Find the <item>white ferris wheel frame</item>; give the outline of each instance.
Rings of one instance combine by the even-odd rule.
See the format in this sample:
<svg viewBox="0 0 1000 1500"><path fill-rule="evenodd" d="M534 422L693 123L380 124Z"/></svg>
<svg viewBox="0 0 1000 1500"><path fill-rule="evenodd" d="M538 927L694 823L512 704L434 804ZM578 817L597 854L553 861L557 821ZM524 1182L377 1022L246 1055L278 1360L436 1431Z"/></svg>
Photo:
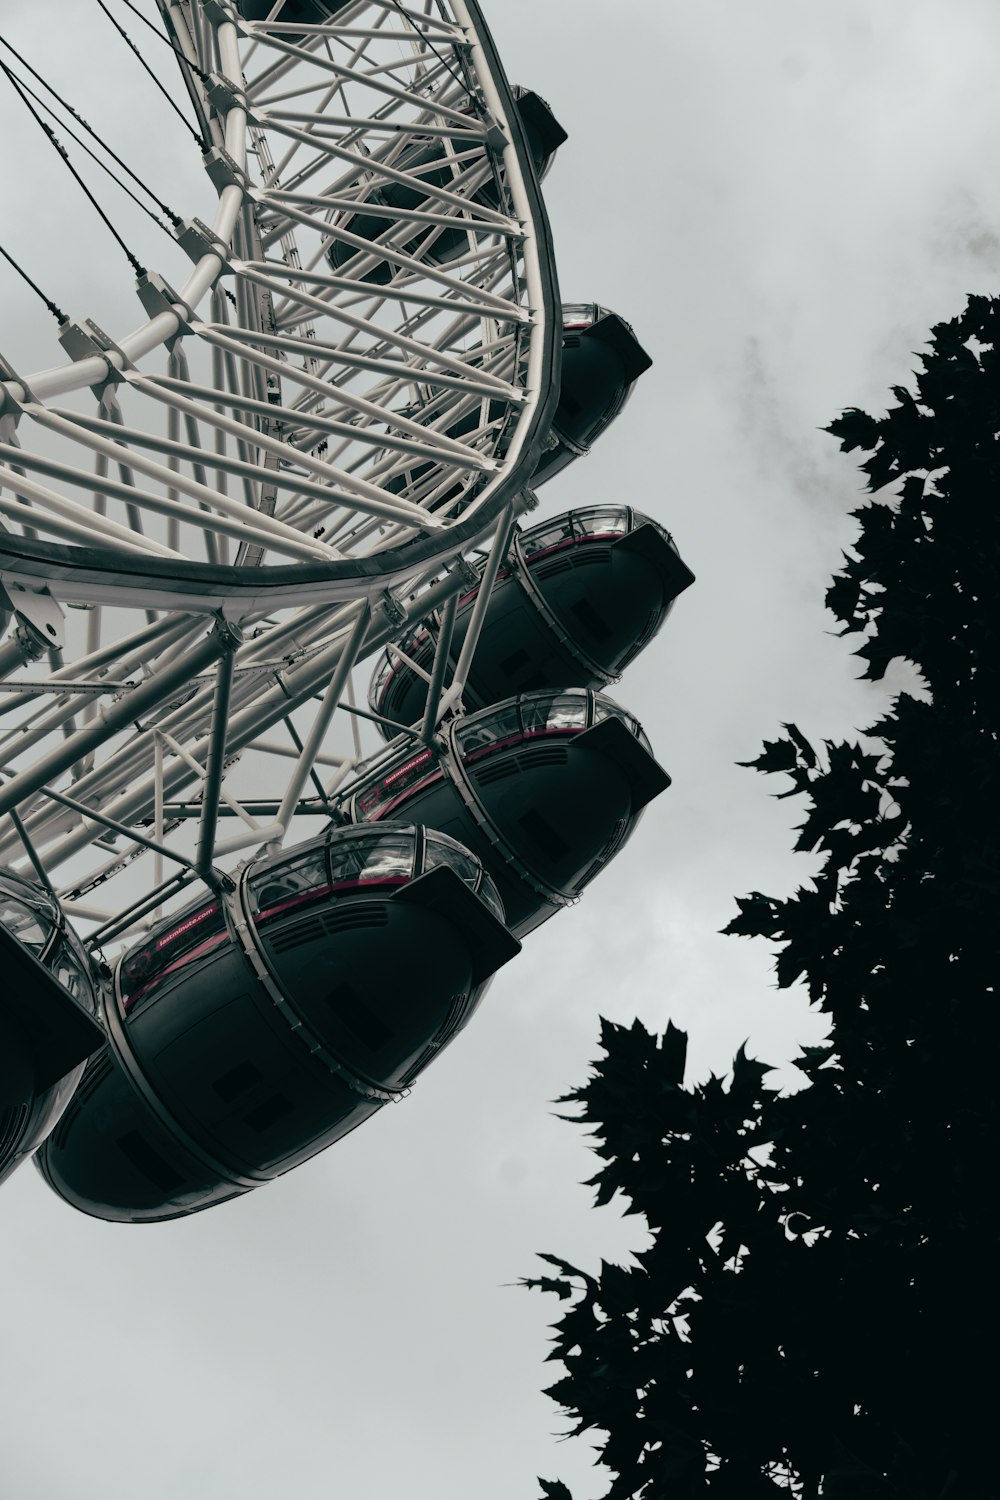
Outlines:
<svg viewBox="0 0 1000 1500"><path fill-rule="evenodd" d="M210 226L191 216L176 232L194 267L178 291L153 272L137 284L147 317L133 332L112 338L88 319L67 319L59 333L68 360L35 374L0 368L0 577L14 615L0 655L0 859L47 882L98 945L133 929L194 878L218 884L221 862L284 841L298 812L327 810L363 758L356 730L349 754L331 754L326 739L337 708L351 708L354 665L438 606L446 606L426 715L410 736L430 742L443 716L459 707L490 591L517 515L535 503L527 482L546 442L558 388L559 304L548 224L513 97L475 0L348 0L326 24L282 23L278 0L266 22L243 21L231 0L157 0L209 148L203 161L219 198ZM478 602L456 667L447 670L454 598L477 577L467 558L474 547L487 552ZM269 798L255 801L225 785L228 770L244 752L266 769ZM438 258L434 245L458 230L469 250ZM126 883L130 896L109 909L91 893ZM357 233L358 210L376 207L376 238ZM346 248L343 275L325 255L334 240ZM135 897L134 863L148 870ZM225 817L242 826L222 837Z"/></svg>

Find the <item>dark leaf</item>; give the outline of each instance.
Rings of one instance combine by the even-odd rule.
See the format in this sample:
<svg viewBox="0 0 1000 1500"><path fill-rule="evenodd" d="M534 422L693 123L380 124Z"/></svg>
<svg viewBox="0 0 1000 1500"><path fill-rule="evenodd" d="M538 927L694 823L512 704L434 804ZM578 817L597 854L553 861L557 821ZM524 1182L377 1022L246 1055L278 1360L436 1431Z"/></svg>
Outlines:
<svg viewBox="0 0 1000 1500"><path fill-rule="evenodd" d="M816 767L817 759L814 749L801 733L795 724L786 722L783 726L793 742L803 762L810 767Z"/></svg>
<svg viewBox="0 0 1000 1500"><path fill-rule="evenodd" d="M828 428L846 451L863 450L870 489L894 489L854 511L859 533L826 597L844 630L857 632L866 677L879 680L895 662L914 665L920 686L896 695L858 739L811 744L792 723L750 765L785 775L803 810L796 843L812 863L798 890L779 899L752 891L725 932L766 940L781 989L801 983L804 994L776 998L769 1018L759 988L747 996L747 1032L766 1021L787 1038L830 1027L829 1041L800 1048L794 1084L784 1093L765 1086L767 1068L740 1048L729 1077L685 1084L686 1036L670 1025L659 1040L643 1026L604 1023L593 1076L569 1094L598 1157L597 1200L623 1202L645 1227L633 1260L587 1277L566 1260L544 1256L556 1273L531 1283L560 1297L551 1355L566 1372L551 1389L577 1433L589 1433L613 1476L606 1500L763 1500L838 1494L848 1500L992 1500L997 1494L992 1370L1000 1329L995 1297L998 1220L993 1182L1000 1116L994 1077L1000 1044L1000 952L995 938L1000 897L1000 503L1000 299L973 296L961 316L936 326L916 374L916 395L900 384L883 419L851 408ZM545 1487L549 1500L570 1500L561 1487ZM716 999L706 986L708 1028ZM676 999L665 977L663 1008Z"/></svg>
<svg viewBox="0 0 1000 1500"><path fill-rule="evenodd" d="M760 755L754 761L742 762L738 764L767 773L793 770L798 762L794 745L789 739L782 739L774 742L766 742Z"/></svg>

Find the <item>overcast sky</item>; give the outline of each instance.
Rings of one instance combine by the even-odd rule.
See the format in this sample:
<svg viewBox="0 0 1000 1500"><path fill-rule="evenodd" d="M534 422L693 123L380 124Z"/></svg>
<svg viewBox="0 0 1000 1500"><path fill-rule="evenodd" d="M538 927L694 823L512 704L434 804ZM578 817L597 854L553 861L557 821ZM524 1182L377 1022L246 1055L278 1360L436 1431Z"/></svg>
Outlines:
<svg viewBox="0 0 1000 1500"><path fill-rule="evenodd" d="M286 1179L211 1212L157 1227L110 1226L72 1212L26 1168L1 1193L0 1494L3 1500L255 1500L401 1496L432 1500L535 1500L535 1474L564 1478L578 1500L596 1500L608 1483L583 1443L558 1444L559 1412L539 1392L559 1371L542 1363L555 1303L512 1287L547 1249L591 1267L643 1244L641 1225L593 1208L583 1181L597 1166L578 1130L553 1118L551 1100L585 1078L601 1015L690 1031L692 1077L724 1069L739 1044L778 1064L821 1034L801 995L775 992L767 946L718 937L739 893L787 893L813 866L788 854L796 812L766 779L736 768L788 719L814 738L848 736L880 712L881 690L862 684L821 603L861 491L855 467L819 429L848 404L883 410L889 384L905 380L930 325L958 313L966 292L995 290L998 212L995 58L1000 54L1000 12L987 1L721 0L497 0L484 6L510 77L543 93L570 134L545 184L564 300L598 300L627 316L655 361L625 413L592 454L545 487L541 515L609 499L643 508L672 530L698 581L615 694L642 719L675 784L649 811L628 849L581 903L529 938L516 965L501 973L472 1027L421 1081L413 1096ZM86 113L133 108L125 138L158 171L195 149L145 98L88 0L6 1L5 35L37 47ZM7 137L3 241L46 270L55 295L102 322L107 267L86 251L88 229L62 178L41 174L34 138L14 153ZM0 346L34 367L56 362L49 329L4 269L0 289L8 313Z"/></svg>

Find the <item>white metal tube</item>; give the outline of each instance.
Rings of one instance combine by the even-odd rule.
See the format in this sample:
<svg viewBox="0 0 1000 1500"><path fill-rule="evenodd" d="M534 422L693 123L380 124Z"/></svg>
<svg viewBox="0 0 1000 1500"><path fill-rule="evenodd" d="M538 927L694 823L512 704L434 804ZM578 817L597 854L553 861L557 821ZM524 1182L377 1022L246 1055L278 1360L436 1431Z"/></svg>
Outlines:
<svg viewBox="0 0 1000 1500"><path fill-rule="evenodd" d="M281 719L296 705L305 701L337 666L343 647L343 642L332 643L306 662L288 672L281 687L274 687L233 715L230 724L229 745L231 753L240 750ZM148 783L134 781L123 791L119 792L111 805L122 820L142 815L152 802L152 791ZM93 837L93 826L85 823L46 850L46 862L53 868L86 847ZM427 588L420 604L420 615L435 608L462 586L456 575L446 575ZM191 779L191 774L176 767L166 773L166 792L171 793ZM386 623L366 643L366 650L375 649L396 632ZM347 777L355 762L350 760L345 762L334 778L328 796ZM207 740L194 743L193 751L204 753L207 748ZM145 737L140 736L135 749L142 750ZM83 783L78 789L83 796ZM221 857L221 845L216 852ZM94 795L98 794L95 782Z"/></svg>
<svg viewBox="0 0 1000 1500"><path fill-rule="evenodd" d="M283 827L287 827L338 704L351 671L362 648L371 617L370 606L366 603L360 607L350 636L343 648L342 654L305 741L299 758L289 779L276 819Z"/></svg>
<svg viewBox="0 0 1000 1500"><path fill-rule="evenodd" d="M266 846L276 842L280 845L285 831L283 825L277 822L261 826L254 830L248 830L231 836L216 843L215 850L215 858L220 859L228 855L256 845Z"/></svg>
<svg viewBox="0 0 1000 1500"><path fill-rule="evenodd" d="M275 742L261 739L256 739L247 746L248 749L286 758L297 759L300 753L294 746L281 745ZM342 765L345 757L319 752L314 756L314 764L335 767Z"/></svg>
<svg viewBox="0 0 1000 1500"><path fill-rule="evenodd" d="M540 399L547 326L549 315L541 271L537 238L532 230L532 212L513 141L508 139L503 155L508 187L523 232L522 252L528 302L536 320L529 343L526 377L526 395L532 409ZM496 119L504 121L506 114L502 99L465 0L451 0L453 10L465 34L470 57L487 107ZM524 443L528 420L522 419L515 431L506 459L511 466L516 462Z"/></svg>
<svg viewBox="0 0 1000 1500"><path fill-rule="evenodd" d="M219 658L227 648L229 628L217 625L192 652L190 658L152 676L133 693L108 708L101 722L79 731L73 738L42 757L32 767L24 769L0 787L0 812L7 811L71 767L81 756L103 744L121 729L140 718L186 683L193 671L199 671Z"/></svg>
<svg viewBox="0 0 1000 1500"><path fill-rule="evenodd" d="M156 744L165 745L190 768L198 779L204 783L206 778L206 770L186 749L175 737L165 730L160 730L156 732ZM252 829L256 829L258 825L237 799L220 789L220 801L226 805Z"/></svg>
<svg viewBox="0 0 1000 1500"><path fill-rule="evenodd" d="M378 501L363 499L357 494L342 495L339 490L331 489L331 499L352 508L378 513L383 511L387 519L402 520L428 531L441 529L441 522L405 502L393 501L393 497L385 495ZM206 410L173 390L155 378L133 377L133 384L162 401L188 409L205 422L234 432L244 425L217 413ZM331 393L328 385L279 361L262 355L256 362L301 384L316 384L326 396ZM296 449L296 460L306 469L327 479L344 480L354 486L359 482L338 470L326 471L330 468L312 455ZM255 436L256 446L283 459L288 457L288 445L259 432ZM393 423L423 436L422 429L393 413ZM360 408L371 408L367 414L374 415L379 409L355 396L345 403ZM446 455L437 454L438 461L456 462L449 451ZM231 341L212 334L209 339L229 345ZM459 461L465 466L464 453ZM477 462L470 467L482 467Z"/></svg>
<svg viewBox="0 0 1000 1500"><path fill-rule="evenodd" d="M311 308L361 332L377 336L383 346L395 346L422 360L431 360L444 369L453 371L465 380L476 380L498 394L509 396L513 388L509 383L489 374L479 366L470 366L468 360L411 338L397 330L376 324L371 320L351 313L336 303L324 301L299 290L295 298L303 305ZM243 274L247 280L266 286L270 290L284 290L277 278L264 275L244 263Z"/></svg>
<svg viewBox="0 0 1000 1500"><path fill-rule="evenodd" d="M386 420L386 412L378 405L356 394L343 391L299 368L255 350L253 354L253 363L298 385L349 406L382 425ZM439 461L447 461L478 469L491 469L496 465L457 440L437 434L442 451L438 455ZM209 342L217 342L241 357L246 353L238 338L221 334L209 325L199 325L199 332ZM338 483L346 482L343 473L310 454L302 454L300 460L305 467ZM393 412L390 419L393 426L419 440L426 441L426 429L398 412ZM257 446L268 446L259 432L256 437ZM146 386L148 382L140 377L134 383Z"/></svg>
<svg viewBox="0 0 1000 1500"><path fill-rule="evenodd" d="M224 770L229 708L233 679L234 656L232 647L221 658L216 669L216 691L211 730L211 740L202 794L202 808L195 865L196 872L203 877L209 874L212 866L218 817L219 796Z"/></svg>
<svg viewBox="0 0 1000 1500"><path fill-rule="evenodd" d="M483 570L476 601L454 674L452 689L457 689L459 695L464 692L468 673L484 622L493 586L501 563L506 554L514 524L514 509L509 504L502 514L495 535L493 544Z"/></svg>
<svg viewBox="0 0 1000 1500"><path fill-rule="evenodd" d="M248 535L270 536L274 549L298 557L329 560L330 552L288 526L258 511L254 511L223 493L151 459L103 434L114 425L125 440L155 441L144 434L119 424L104 423L94 418L67 418L64 414L34 405L26 409L38 423L69 436L81 444L120 462L126 458L132 468L206 505L230 519L230 525L215 516L195 511L168 497L150 497L147 492L134 490L134 502L200 526L217 527L226 534L242 538ZM245 474L250 466L216 455L215 462L235 475ZM202 464L206 456L202 450L179 444L188 459ZM119 490L104 485L106 491L124 496ZM57 477L67 477L68 466L61 466L64 472ZM314 486L318 495L326 494L320 486Z"/></svg>
<svg viewBox="0 0 1000 1500"><path fill-rule="evenodd" d="M461 128L468 128L469 116L435 98L429 105L428 99L412 92L375 79L371 71L362 73L337 63L324 56L306 52L301 48L281 40L276 35L269 38L271 45L283 51L293 63L297 58L303 58L314 66L330 73L346 82L355 82L363 88L368 88L400 103L412 105L417 111L424 111L431 107L435 113L452 120ZM247 91L248 97L254 97L259 89L260 79L248 84ZM262 124L266 122L266 114L255 115L255 121Z"/></svg>
<svg viewBox="0 0 1000 1500"><path fill-rule="evenodd" d="M443 610L421 729L421 737L426 743L430 742L438 722L444 679L450 653L456 613L458 595L454 594L448 600Z"/></svg>
<svg viewBox="0 0 1000 1500"><path fill-rule="evenodd" d="M154 836L157 842L162 844L164 835L164 789L163 782L164 764L162 740L159 735L154 735ZM163 880L163 857L158 851L154 857L154 886L159 886Z"/></svg>
<svg viewBox="0 0 1000 1500"><path fill-rule="evenodd" d="M332 294L338 291L347 291L357 287L357 283L349 278L332 276L275 264L265 261L233 261L233 269L247 275L251 269L275 280L288 280L321 286ZM464 284L464 297L442 297L430 295L422 288L419 295L420 308L449 311L475 319L496 313L492 298L489 308L472 300L479 289L476 285ZM412 304L415 299L413 289L378 286L378 300L398 301ZM532 315L524 308L510 301L506 306L503 316L505 320L513 324L527 323ZM334 316L339 316L339 308L330 307L328 311ZM288 293L289 300L298 298L298 291ZM275 309L279 322L282 311L280 306ZM509 272L509 262L505 268Z"/></svg>

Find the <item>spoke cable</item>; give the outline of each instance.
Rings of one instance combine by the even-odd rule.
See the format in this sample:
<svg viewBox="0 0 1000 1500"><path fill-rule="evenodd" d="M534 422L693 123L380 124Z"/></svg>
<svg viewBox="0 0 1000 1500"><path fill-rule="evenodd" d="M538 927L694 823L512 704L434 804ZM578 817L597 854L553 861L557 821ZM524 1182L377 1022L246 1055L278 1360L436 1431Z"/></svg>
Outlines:
<svg viewBox="0 0 1000 1500"><path fill-rule="evenodd" d="M57 101L90 136L97 141L106 154L137 184L159 208L173 226L178 227L181 222L180 218L122 159L99 133L84 118L4 37L0 36L0 42L17 60ZM22 80L22 86L93 159L114 177L109 168L73 132ZM118 182L124 191L131 192L124 184ZM140 204L148 214L148 209Z"/></svg>
<svg viewBox="0 0 1000 1500"><path fill-rule="evenodd" d="M64 162L66 166L126 256L138 277L146 276L146 270L129 248L120 234L72 163L65 148L52 129L37 111L21 84L4 62L0 59L0 68L22 101Z"/></svg>
<svg viewBox="0 0 1000 1500"><path fill-rule="evenodd" d="M4 247L0 243L0 254L11 266L44 303L47 308L57 320L60 326L68 321L67 316L41 289Z"/></svg>
<svg viewBox="0 0 1000 1500"><path fill-rule="evenodd" d="M442 65L467 96L472 97L468 83L457 74L437 47L428 34L419 32L420 40L425 43L438 59ZM407 21L413 24L413 18L403 9L397 0L388 0L394 9ZM413 30L417 30L416 25Z"/></svg>
<svg viewBox="0 0 1000 1500"><path fill-rule="evenodd" d="M149 19L131 0L120 1L148 28L159 41L168 46L183 66L199 78L204 85L211 85L211 75L203 70L196 62L192 62L181 48L157 27ZM186 121L203 152L208 149L209 143Z"/></svg>
<svg viewBox="0 0 1000 1500"><path fill-rule="evenodd" d="M99 7L128 46L151 79L196 141L201 151L205 152L209 147L202 136L189 121L170 92L144 58L141 51L128 35L102 0L96 0ZM204 82L208 77L184 56L157 28L147 21L151 28L182 60L187 66L197 72ZM146 21L132 5L128 7Z"/></svg>
<svg viewBox="0 0 1000 1500"><path fill-rule="evenodd" d="M24 81L20 80L22 87L35 101L60 127L111 179L153 222L173 239L175 238L170 225L166 223L144 203L84 141L63 121L54 112ZM179 227L182 221L167 208L166 211L175 227ZM155 201L160 202L148 188L146 190Z"/></svg>

